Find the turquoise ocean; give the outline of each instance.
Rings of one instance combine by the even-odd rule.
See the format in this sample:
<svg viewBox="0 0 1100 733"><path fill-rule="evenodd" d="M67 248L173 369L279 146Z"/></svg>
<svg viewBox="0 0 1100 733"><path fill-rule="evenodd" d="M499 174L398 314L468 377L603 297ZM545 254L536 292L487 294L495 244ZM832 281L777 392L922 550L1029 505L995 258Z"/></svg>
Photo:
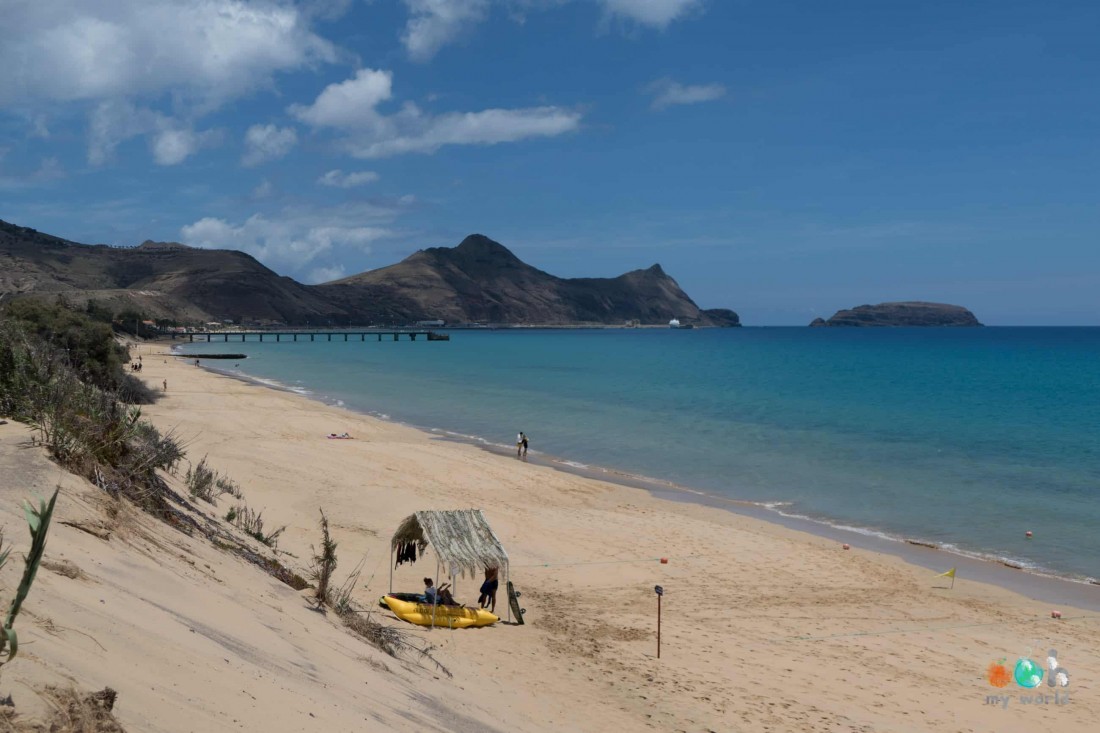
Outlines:
<svg viewBox="0 0 1100 733"><path fill-rule="evenodd" d="M246 360L206 364L364 412L488 444L512 445L518 430L528 433L533 453L580 466L599 467L669 482L722 497L754 502L778 512L890 537L932 541L949 549L1080 579L1100 578L1100 328L864 329L746 328L693 330L454 330L450 342L331 341L197 343L180 346L184 352L246 352Z"/></svg>

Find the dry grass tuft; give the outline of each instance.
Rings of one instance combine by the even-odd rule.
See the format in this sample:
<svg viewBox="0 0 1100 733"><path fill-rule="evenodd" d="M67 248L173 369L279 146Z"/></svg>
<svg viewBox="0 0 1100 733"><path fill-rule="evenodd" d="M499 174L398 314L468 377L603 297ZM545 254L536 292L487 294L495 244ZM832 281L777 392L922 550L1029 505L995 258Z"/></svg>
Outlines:
<svg viewBox="0 0 1100 733"><path fill-rule="evenodd" d="M425 660L431 662L437 670L449 678L453 676L450 670L434 657L435 646L430 645L420 646L420 639L398 628L383 625L371 619L372 614L350 609L340 615L340 618L351 631L372 645L394 658L404 658L419 662Z"/></svg>
<svg viewBox="0 0 1100 733"><path fill-rule="evenodd" d="M215 504L221 495L227 493L239 500L243 499L243 494L238 484L227 476L219 473L208 467L205 455L198 464L190 466L186 474L185 479L191 497Z"/></svg>
<svg viewBox="0 0 1100 733"><path fill-rule="evenodd" d="M336 549L338 544L333 540L329 531L329 523L322 509L320 524L322 534L321 551L316 551L312 559L311 578L316 585L314 597L317 608L321 609L332 604L331 580L337 564Z"/></svg>
<svg viewBox="0 0 1100 733"><path fill-rule="evenodd" d="M73 579L86 579L86 574L76 564L68 560L55 561L43 560L41 563L41 567L68 578Z"/></svg>
<svg viewBox="0 0 1100 733"><path fill-rule="evenodd" d="M71 688L61 688L50 686L41 694L53 710L44 721L27 720L18 715L13 708L3 708L0 712L0 733L125 733L124 729L111 713L118 693L110 688L94 693L82 694Z"/></svg>
<svg viewBox="0 0 1100 733"><path fill-rule="evenodd" d="M286 529L286 525L269 532L265 530L262 512L256 512L242 502L235 507L230 508L225 517L226 521L232 524L261 543L273 548L277 548L278 538Z"/></svg>

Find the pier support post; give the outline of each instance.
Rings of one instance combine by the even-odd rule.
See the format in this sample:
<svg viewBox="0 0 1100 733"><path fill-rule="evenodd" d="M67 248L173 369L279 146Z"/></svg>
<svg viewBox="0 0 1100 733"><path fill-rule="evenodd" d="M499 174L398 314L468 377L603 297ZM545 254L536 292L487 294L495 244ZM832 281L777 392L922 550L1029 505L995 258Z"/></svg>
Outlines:
<svg viewBox="0 0 1100 733"><path fill-rule="evenodd" d="M208 344L211 340L211 334L209 333L206 334Z"/></svg>
<svg viewBox="0 0 1100 733"><path fill-rule="evenodd" d="M383 334L379 333L377 338L378 342L381 342L382 340L382 335Z"/></svg>
<svg viewBox="0 0 1100 733"><path fill-rule="evenodd" d="M310 339L312 343L315 339L315 334L311 333L310 335Z"/></svg>
<svg viewBox="0 0 1100 733"><path fill-rule="evenodd" d="M416 335L418 335L414 333L410 333L410 339L411 341L415 341L416 339Z"/></svg>
<svg viewBox="0 0 1100 733"><path fill-rule="evenodd" d="M293 341L296 342L297 340L297 333L293 334Z"/></svg>
<svg viewBox="0 0 1100 733"><path fill-rule="evenodd" d="M396 331L394 334L393 332L393 341L396 342L399 340L399 335Z"/></svg>

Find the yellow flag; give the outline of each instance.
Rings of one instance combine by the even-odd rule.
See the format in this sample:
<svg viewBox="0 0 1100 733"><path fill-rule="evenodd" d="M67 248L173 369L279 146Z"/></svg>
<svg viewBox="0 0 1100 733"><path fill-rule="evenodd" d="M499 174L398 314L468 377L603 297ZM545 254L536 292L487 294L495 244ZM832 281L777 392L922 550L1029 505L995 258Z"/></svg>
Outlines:
<svg viewBox="0 0 1100 733"><path fill-rule="evenodd" d="M956 568L953 568L943 573L939 574L934 577L947 577L954 578L956 573Z"/></svg>

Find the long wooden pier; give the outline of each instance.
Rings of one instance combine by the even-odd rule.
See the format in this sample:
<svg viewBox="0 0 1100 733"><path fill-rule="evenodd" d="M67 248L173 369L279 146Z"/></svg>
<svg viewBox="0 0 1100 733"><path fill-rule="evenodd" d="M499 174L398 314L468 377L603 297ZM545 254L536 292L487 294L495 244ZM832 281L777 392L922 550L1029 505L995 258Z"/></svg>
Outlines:
<svg viewBox="0 0 1100 733"><path fill-rule="evenodd" d="M346 342L357 337L364 342L368 336L375 337L380 342L386 337L391 337L393 341L398 341L403 337L408 337L412 341L416 341L418 336L423 336L427 341L442 340L449 340L449 334L441 334L428 330L370 330L349 331L309 331L292 330L280 331L224 331L177 333L170 334L173 340L186 338L190 342L200 341L213 342L220 336L223 342L238 341L242 343L248 341L250 337L262 343L265 339L281 342L283 338L296 342L301 336L303 340L315 341L319 337L325 337L330 343L335 335L336 340Z"/></svg>

